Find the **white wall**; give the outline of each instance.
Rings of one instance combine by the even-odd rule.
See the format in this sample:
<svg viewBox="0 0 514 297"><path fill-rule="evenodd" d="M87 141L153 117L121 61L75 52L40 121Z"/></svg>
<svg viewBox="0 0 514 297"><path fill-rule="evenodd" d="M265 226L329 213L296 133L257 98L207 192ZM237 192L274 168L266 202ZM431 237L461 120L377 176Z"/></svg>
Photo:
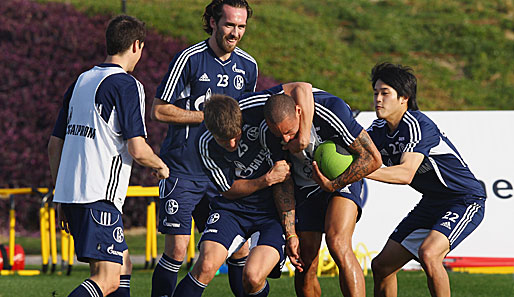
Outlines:
<svg viewBox="0 0 514 297"><path fill-rule="evenodd" d="M444 112L425 112L449 138L457 148L475 176L485 184L487 196L484 220L479 227L454 250L448 256L501 257L514 257L514 131L514 111L446 111ZM364 243L369 251L380 251L390 234L401 220L414 206L421 198L421 194L407 186L393 185L367 180L368 195L361 219L357 224L353 241L355 246L360 242ZM356 119L366 130L376 117L374 112L362 112Z"/></svg>

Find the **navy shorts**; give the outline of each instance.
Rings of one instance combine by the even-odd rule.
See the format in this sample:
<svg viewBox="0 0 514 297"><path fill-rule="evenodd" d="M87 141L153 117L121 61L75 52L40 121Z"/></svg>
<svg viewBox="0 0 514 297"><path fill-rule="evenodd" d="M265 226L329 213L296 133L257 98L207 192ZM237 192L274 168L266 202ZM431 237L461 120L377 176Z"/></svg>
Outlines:
<svg viewBox="0 0 514 297"><path fill-rule="evenodd" d="M190 235L191 231L191 217L195 218L195 223L201 233L204 228L206 220L210 211L209 206L209 199L220 194L212 182L208 181L194 181L186 179L173 177L168 178L159 182L159 195L160 199L159 210L159 223L158 230L163 234L186 235Z"/></svg>
<svg viewBox="0 0 514 297"><path fill-rule="evenodd" d="M341 196L344 198L352 200L358 207L358 211L357 222L360 218L364 202L362 195L363 182L362 180L351 184L335 192L330 193L324 191L318 186L303 187L303 188L295 186L296 212L296 229L300 232L305 231L320 232L324 232L325 218L330 199L335 196Z"/></svg>
<svg viewBox="0 0 514 297"><path fill-rule="evenodd" d="M261 245L271 246L277 250L280 256L280 268L285 262L284 250L285 240L281 224L276 217L254 215L252 216L240 215L230 211L224 210L212 210L206 224L206 228L203 233L199 243L206 240L221 243L228 251L229 257L236 251L251 237L251 244L250 249L256 246Z"/></svg>
<svg viewBox="0 0 514 297"><path fill-rule="evenodd" d="M86 204L62 204L62 209L67 219L70 232L74 239L75 253L76 251L78 261L87 262L91 259L113 262L123 264L123 252L128 248L124 238L122 216L119 210L111 203L102 201Z"/></svg>
<svg viewBox="0 0 514 297"><path fill-rule="evenodd" d="M417 258L419 248L431 230L436 230L443 234L448 238L450 246L450 250L454 249L458 244L476 229L481 222L484 216L485 206L485 198L478 197L470 195L462 195L450 197L443 199L438 199L430 197L423 197L420 201L399 224L391 235L390 238L403 246Z"/></svg>

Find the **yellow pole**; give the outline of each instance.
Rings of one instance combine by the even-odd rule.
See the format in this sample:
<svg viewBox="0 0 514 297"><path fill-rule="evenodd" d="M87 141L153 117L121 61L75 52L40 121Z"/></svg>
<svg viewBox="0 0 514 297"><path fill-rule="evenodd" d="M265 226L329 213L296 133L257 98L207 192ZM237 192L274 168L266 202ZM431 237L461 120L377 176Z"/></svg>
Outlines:
<svg viewBox="0 0 514 297"><path fill-rule="evenodd" d="M64 263L68 262L69 256L69 234L67 233L63 230L61 230L61 250L62 266L64 269Z"/></svg>
<svg viewBox="0 0 514 297"><path fill-rule="evenodd" d="M193 263L192 263L195 256L195 235L194 230L195 224L194 219L192 219L191 228L191 233L189 242L187 250L187 266L188 268L192 266Z"/></svg>
<svg viewBox="0 0 514 297"><path fill-rule="evenodd" d="M49 216L50 244L50 248L52 260L52 270L50 271L54 272L56 267L57 261L57 243L56 238L55 213L55 209L51 203L50 202L49 209Z"/></svg>
<svg viewBox="0 0 514 297"><path fill-rule="evenodd" d="M147 205L147 211L146 230L146 236L145 257L145 264L144 268L147 269L150 261L151 253L151 240L152 232L151 217L152 219L151 212L151 207L149 202Z"/></svg>
<svg viewBox="0 0 514 297"><path fill-rule="evenodd" d="M156 204L154 199L152 197L151 208L151 235L152 245L151 243L152 251L151 249L152 260L151 267L154 268L156 263L155 263L157 256L157 236L156 215Z"/></svg>
<svg viewBox="0 0 514 297"><path fill-rule="evenodd" d="M10 224L8 225L10 226L9 233L9 263L12 270L14 265L15 245L15 211L14 202L14 198L11 194L10 199L10 203L9 220Z"/></svg>
<svg viewBox="0 0 514 297"><path fill-rule="evenodd" d="M71 274L72 266L74 262L74 254L75 256L74 247L74 240L72 235L70 233L69 238L69 246L68 250L69 250L68 268L67 275L69 275Z"/></svg>
<svg viewBox="0 0 514 297"><path fill-rule="evenodd" d="M41 249L41 254L42 258L43 272L46 272L48 267L48 261L46 249L47 236L46 232L47 232L46 224L47 220L45 220L46 216L46 212L45 205L43 202L40 208L40 227Z"/></svg>

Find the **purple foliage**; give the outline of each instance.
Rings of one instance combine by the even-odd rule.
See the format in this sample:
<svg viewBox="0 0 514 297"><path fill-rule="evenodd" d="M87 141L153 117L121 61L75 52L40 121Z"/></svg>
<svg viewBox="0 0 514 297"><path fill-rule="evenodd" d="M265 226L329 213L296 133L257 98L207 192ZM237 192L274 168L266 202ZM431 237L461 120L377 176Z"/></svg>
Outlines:
<svg viewBox="0 0 514 297"><path fill-rule="evenodd" d="M112 16L101 16L89 17L75 10L72 6L58 3L41 4L25 0L4 0L0 6L0 118L0 188L51 186L46 146L62 102L64 92L80 73L103 61L105 57L104 33L107 23ZM149 115L156 88L165 73L173 55L188 45L183 41L177 41L149 30L142 57L133 74L137 78L144 84L146 92L146 118L149 143L157 152L166 132L168 126L150 120ZM17 197L24 199L16 199L18 213L17 231L37 228L37 211L40 199L37 195ZM124 218L126 227L144 224L144 199L127 199ZM131 185L156 185L156 180L149 174L149 170L135 164L132 172ZM3 199L0 204L0 226L7 226L7 212L8 204ZM257 89L262 90L278 84L274 80L260 76ZM20 209L25 209L24 214L20 214Z"/></svg>

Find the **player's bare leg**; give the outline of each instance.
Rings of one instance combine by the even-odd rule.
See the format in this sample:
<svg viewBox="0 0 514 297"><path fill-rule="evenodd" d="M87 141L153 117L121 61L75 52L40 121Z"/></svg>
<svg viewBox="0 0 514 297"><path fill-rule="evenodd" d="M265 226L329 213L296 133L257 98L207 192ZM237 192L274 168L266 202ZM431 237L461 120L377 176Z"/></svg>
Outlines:
<svg viewBox="0 0 514 297"><path fill-rule="evenodd" d="M178 261L183 261L185 257L190 238L190 235L179 235L165 234L165 242L164 253L169 257Z"/></svg>
<svg viewBox="0 0 514 297"><path fill-rule="evenodd" d="M128 249L126 249L123 253L123 263L121 269L121 275L131 275L132 271L132 264L129 253Z"/></svg>
<svg viewBox="0 0 514 297"><path fill-rule="evenodd" d="M250 253L243 271L243 286L246 293L256 293L263 289L266 284L267 277L273 269L280 259L279 252L273 247L264 245L260 245L253 248Z"/></svg>
<svg viewBox="0 0 514 297"><path fill-rule="evenodd" d="M397 296L397 272L408 262L413 259L413 255L399 243L390 239L388 239L387 243L379 254L372 261L372 268L374 284L374 297L393 297Z"/></svg>
<svg viewBox="0 0 514 297"><path fill-rule="evenodd" d="M91 274L90 279L96 283L101 290L104 296L106 296L111 293L117 290L119 286L120 282L121 264L113 262L105 261L100 261L91 259L89 264L90 266L90 272Z"/></svg>
<svg viewBox="0 0 514 297"><path fill-rule="evenodd" d="M327 246L333 259L336 263L339 269L339 279L341 290L344 296L365 296L365 283L363 271L356 258L352 246L352 236L355 228L358 211L357 205L353 201L339 196L335 196L331 200L328 207L325 221L326 237Z"/></svg>
<svg viewBox="0 0 514 297"><path fill-rule="evenodd" d="M449 296L451 295L448 275L443 265L443 259L450 250L449 242L447 237L438 231L432 230L422 244L419 250L419 255L422 266L427 276L427 281L430 292L432 296L443 297Z"/></svg>
<svg viewBox="0 0 514 297"><path fill-rule="evenodd" d="M203 284L207 285L214 277L216 273L227 257L228 253L227 249L220 243L206 240L201 243L200 248L200 255L191 272L191 275L197 280Z"/></svg>
<svg viewBox="0 0 514 297"><path fill-rule="evenodd" d="M304 271L302 272L295 271L295 290L298 297L317 297L321 296L321 288L317 276L317 272L319 257L319 251L321 244L322 236L321 232L308 232L298 232L300 243L300 257L304 263Z"/></svg>

